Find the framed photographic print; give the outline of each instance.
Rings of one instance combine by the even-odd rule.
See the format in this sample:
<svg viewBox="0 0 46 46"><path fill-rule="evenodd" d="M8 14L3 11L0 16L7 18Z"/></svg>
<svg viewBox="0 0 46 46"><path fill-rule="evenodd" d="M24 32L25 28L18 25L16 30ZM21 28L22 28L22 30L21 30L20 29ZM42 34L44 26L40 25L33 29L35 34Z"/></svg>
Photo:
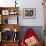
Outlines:
<svg viewBox="0 0 46 46"><path fill-rule="evenodd" d="M9 15L9 10L2 10L2 15Z"/></svg>
<svg viewBox="0 0 46 46"><path fill-rule="evenodd" d="M23 13L24 11L23 15L24 13L24 18L26 18L31 19L29 18L34 19L36 18L36 8L24 8L23 11L24 9Z"/></svg>

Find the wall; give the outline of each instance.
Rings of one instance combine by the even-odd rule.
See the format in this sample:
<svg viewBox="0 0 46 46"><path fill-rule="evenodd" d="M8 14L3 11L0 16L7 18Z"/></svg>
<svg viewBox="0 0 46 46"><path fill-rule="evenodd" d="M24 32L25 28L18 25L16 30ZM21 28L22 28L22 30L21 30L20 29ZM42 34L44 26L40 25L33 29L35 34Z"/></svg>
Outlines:
<svg viewBox="0 0 46 46"><path fill-rule="evenodd" d="M43 26L43 11L42 0L24 0L26 1L20 0L22 1L19 1L21 6L20 9L21 9L20 14L21 14L20 17L20 21L21 25L26 26ZM36 8L36 19L24 19L23 16L23 8Z"/></svg>
<svg viewBox="0 0 46 46"><path fill-rule="evenodd" d="M44 22L43 24L43 9L42 2L44 1L40 0L20 0L22 1L18 0L17 1L18 5L20 8L19 12L20 10L19 14L20 12L19 20L19 24L22 26L43 26ZM24 19L23 16L23 9L25 8L36 8L36 19ZM6 6L5 7L9 6L7 7L11 6L15 6L15 5L14 1L16 0L8 0L10 1L6 0L0 0L0 6L2 7ZM10 20L10 19L9 18L9 20Z"/></svg>
<svg viewBox="0 0 46 46"><path fill-rule="evenodd" d="M16 0L0 0L0 6L3 7L7 7L14 6L15 3L13 2Z"/></svg>

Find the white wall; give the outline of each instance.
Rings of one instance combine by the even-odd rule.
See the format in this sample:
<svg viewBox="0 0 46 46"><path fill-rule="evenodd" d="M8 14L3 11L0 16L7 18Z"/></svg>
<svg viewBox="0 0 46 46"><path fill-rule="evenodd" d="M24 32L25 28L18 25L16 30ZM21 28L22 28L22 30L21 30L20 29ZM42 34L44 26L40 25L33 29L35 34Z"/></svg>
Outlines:
<svg viewBox="0 0 46 46"><path fill-rule="evenodd" d="M0 6L3 7L5 6L6 7L14 6L15 5L14 1L16 0L0 0Z"/></svg>
<svg viewBox="0 0 46 46"><path fill-rule="evenodd" d="M22 26L43 26L43 11L42 0L17 0L18 5L20 8L19 12L20 10L19 14L20 12L19 20L19 24ZM24 19L23 16L23 9L25 8L36 8L36 19ZM15 6L15 5L14 1L16 0L0 0L0 6L4 7L5 5L5 7L10 6Z"/></svg>
<svg viewBox="0 0 46 46"><path fill-rule="evenodd" d="M18 5L22 6L20 8L21 10L20 15L21 13L20 18L20 22L21 24L19 25L23 25L26 26L24 25L29 26L43 26L43 11L42 0L26 0L22 1L24 0L19 1L19 0L17 1L21 3ZM36 19L24 19L23 16L23 8L36 8Z"/></svg>

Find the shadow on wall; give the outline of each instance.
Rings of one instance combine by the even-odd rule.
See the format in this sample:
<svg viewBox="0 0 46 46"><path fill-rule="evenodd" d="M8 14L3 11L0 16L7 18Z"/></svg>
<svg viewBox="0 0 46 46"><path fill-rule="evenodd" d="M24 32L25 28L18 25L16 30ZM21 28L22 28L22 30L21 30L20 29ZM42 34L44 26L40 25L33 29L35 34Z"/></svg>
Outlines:
<svg viewBox="0 0 46 46"><path fill-rule="evenodd" d="M41 43L43 43L43 33L42 26L21 26L20 29L19 33L19 37L20 43L22 39L25 32L28 28L32 28L34 31L35 32L36 32L38 38Z"/></svg>

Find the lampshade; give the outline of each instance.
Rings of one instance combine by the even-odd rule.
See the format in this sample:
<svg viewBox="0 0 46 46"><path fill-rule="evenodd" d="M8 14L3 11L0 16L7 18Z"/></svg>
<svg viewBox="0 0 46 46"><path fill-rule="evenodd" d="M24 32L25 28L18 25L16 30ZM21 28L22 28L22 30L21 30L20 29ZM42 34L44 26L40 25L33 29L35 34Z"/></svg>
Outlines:
<svg viewBox="0 0 46 46"><path fill-rule="evenodd" d="M14 32L17 32L17 29L15 27Z"/></svg>

